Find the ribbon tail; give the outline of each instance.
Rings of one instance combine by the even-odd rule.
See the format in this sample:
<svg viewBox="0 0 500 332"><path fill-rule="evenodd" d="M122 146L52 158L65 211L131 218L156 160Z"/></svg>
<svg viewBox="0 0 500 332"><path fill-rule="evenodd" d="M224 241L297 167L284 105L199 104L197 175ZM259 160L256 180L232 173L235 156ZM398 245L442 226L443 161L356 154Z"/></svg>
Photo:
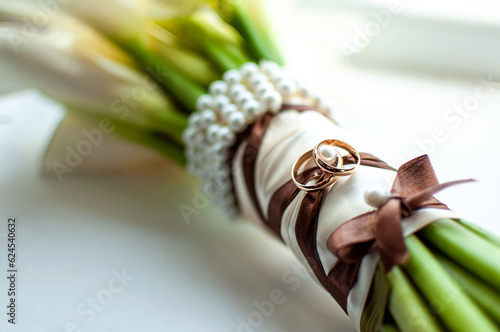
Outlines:
<svg viewBox="0 0 500 332"><path fill-rule="evenodd" d="M401 265L407 262L409 255L404 240L401 223L401 203L399 199L392 199L379 209L377 214L376 237L376 244L380 257L382 263L386 273L390 271L395 265Z"/></svg>
<svg viewBox="0 0 500 332"><path fill-rule="evenodd" d="M330 235L327 241L327 248L336 256L341 260L347 263L350 263L358 261L370 251L375 241L375 224L376 222L375 213L371 212L360 216L349 221L343 224Z"/></svg>
<svg viewBox="0 0 500 332"><path fill-rule="evenodd" d="M452 186L464 183L474 182L477 180L471 179L466 179L462 180L458 180L446 182L441 184L437 184L422 190L413 195L409 196L408 198L404 199L404 203L410 211L417 209L423 202L430 198L436 193L451 186Z"/></svg>

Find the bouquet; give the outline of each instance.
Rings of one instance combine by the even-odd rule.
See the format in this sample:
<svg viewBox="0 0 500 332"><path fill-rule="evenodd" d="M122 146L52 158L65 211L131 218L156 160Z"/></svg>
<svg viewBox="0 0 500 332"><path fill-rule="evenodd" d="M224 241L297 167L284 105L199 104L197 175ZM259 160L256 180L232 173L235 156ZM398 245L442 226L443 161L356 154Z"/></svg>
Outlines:
<svg viewBox="0 0 500 332"><path fill-rule="evenodd" d="M367 151L359 150L354 138L338 125L337 114L327 101L294 77L285 66L258 1L130 1L85 2L76 0L61 6L59 14L33 26L29 35L25 21L37 16L36 7L1 3L0 52L9 65L9 91L32 86L66 106L67 114L61 126L77 121L87 124L86 136L90 142L99 140L103 133L110 133L155 149L177 163L199 179L204 193L232 217L240 215L261 224L289 247L320 286L330 293L359 331L498 331L500 324L499 300L500 296L500 239L461 218L432 196L435 192L473 180L462 180L439 183L427 156L420 156L395 169ZM49 166L60 181L76 167L83 156L92 152L89 144L65 152L64 162L52 161ZM188 219L196 212L190 206L180 206L181 213Z"/></svg>

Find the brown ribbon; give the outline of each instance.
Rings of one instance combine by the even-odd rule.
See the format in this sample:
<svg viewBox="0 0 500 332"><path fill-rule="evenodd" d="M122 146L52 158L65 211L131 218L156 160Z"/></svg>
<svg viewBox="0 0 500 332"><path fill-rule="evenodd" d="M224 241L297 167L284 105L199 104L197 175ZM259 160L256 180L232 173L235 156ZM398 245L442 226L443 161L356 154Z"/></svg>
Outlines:
<svg viewBox="0 0 500 332"><path fill-rule="evenodd" d="M236 143L233 148L233 152L230 159L230 163L232 164L236 150L243 140L246 140L247 144L243 153L243 170L246 186L251 200L254 207L262 221L269 225L272 230L280 237L279 225L276 225L276 220L272 219L272 223L268 222L264 215L263 211L258 200L256 190L255 171L258 153L262 143L263 137L267 130L273 117L271 113L267 112L259 117L253 126L246 131L238 138ZM300 112L309 110L316 111L314 107L303 105L283 104L281 108L283 110L287 110L292 109ZM279 201L284 208L290 203L298 192L298 190L292 197L288 195L287 197ZM306 173L301 177L303 181L313 174ZM293 189L297 189L291 180L291 185L286 186ZM288 204L284 204L289 199Z"/></svg>
<svg viewBox="0 0 500 332"><path fill-rule="evenodd" d="M343 224L332 233L327 242L327 248L343 262L350 263L359 261L371 250L376 248L386 272L390 271L395 265L402 265L408 260L408 254L404 241L401 224L402 219L411 215L413 211L424 207L445 208L448 207L431 196L435 193L452 185L473 181L473 179L453 181L439 184L427 155L423 155L408 162L400 167L391 190L391 198L376 211L364 214L348 221Z"/></svg>
<svg viewBox="0 0 500 332"><path fill-rule="evenodd" d="M298 245L321 284L327 289L347 313L347 298L356 280L362 258L372 250L378 250L384 268L387 272L394 266L405 262L408 257L401 226L402 219L411 215L413 211L425 207L448 208L431 195L447 187L472 180L455 181L439 184L427 155L411 160L400 167L391 190L391 198L377 210L356 217L341 225L328 239L327 247L339 258L327 276L324 271L317 250L316 236L320 210L325 191L308 192L301 203L296 221L295 230ZM257 157L263 137L272 120L272 114L266 113L259 118L256 123L241 136L235 148L244 140L248 141L243 154L243 167L245 182L252 204L263 222L267 224L276 235L281 239L281 222L286 209L300 191L291 180L282 185L271 197L267 211L268 219L264 214L257 197L255 175ZM360 153L361 165L393 170L393 168L377 158L367 153ZM303 183L323 172L318 168L311 168L298 175L299 181ZM309 106L283 105L282 109L309 110Z"/></svg>
<svg viewBox="0 0 500 332"><path fill-rule="evenodd" d="M265 133L270 124L273 117L271 113L265 113L257 119L254 125L239 138L235 147L239 146L243 140L246 140L247 144L243 153L243 170L246 186L251 200L254 207L262 221L269 226L272 231L281 239L281 223L282 217L287 207L300 191L291 180L282 185L271 197L268 207L268 218L266 218L258 200L256 189L256 165L258 153ZM376 167L393 170L393 168L377 158L367 153L360 153L361 161L361 165ZM313 168L305 171L298 176L298 180L305 184L309 179L322 173L319 168ZM292 109L300 111L311 110L311 106L283 104L282 109ZM351 157L345 157L344 162L345 164L354 162ZM237 150L233 149L232 158Z"/></svg>

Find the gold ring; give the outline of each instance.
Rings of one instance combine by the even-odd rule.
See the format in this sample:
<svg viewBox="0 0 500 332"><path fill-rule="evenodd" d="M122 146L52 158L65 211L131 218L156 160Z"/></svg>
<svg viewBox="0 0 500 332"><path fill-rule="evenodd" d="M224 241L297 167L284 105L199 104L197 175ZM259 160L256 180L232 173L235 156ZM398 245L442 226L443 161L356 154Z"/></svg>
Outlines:
<svg viewBox="0 0 500 332"><path fill-rule="evenodd" d="M310 150L297 159L294 164L292 168L291 176L294 183L298 188L304 191L314 191L323 189L335 183L338 179L330 172L322 172L321 174L313 175L303 183L299 182L297 179L298 173L301 167L308 161L313 160L313 150ZM339 152L335 150L335 159L336 167L342 167L343 159ZM311 184L306 184L313 180L318 180Z"/></svg>
<svg viewBox="0 0 500 332"><path fill-rule="evenodd" d="M329 139L321 142L316 145L312 152L314 161L323 171L334 174L336 176L347 176L353 174L360 163L360 156L356 149L355 149L347 143L339 140ZM354 163L350 163L349 166L343 164L335 165L332 162L332 158L337 158L332 156L334 152L339 153L338 149L341 149L348 153L354 160ZM342 155L341 159L343 159Z"/></svg>
<svg viewBox="0 0 500 332"><path fill-rule="evenodd" d="M342 141L333 139L329 139L320 142L315 146L313 150L308 151L295 161L291 171L291 176L294 183L298 188L304 191L314 191L323 189L331 185L335 184L339 176L347 176L353 174L357 169L361 160L359 153L352 146ZM324 172L313 175L302 183L297 180L300 170L309 160L313 160L316 165ZM344 158L351 157L354 161L344 166ZM313 183L309 183L313 180L317 180Z"/></svg>

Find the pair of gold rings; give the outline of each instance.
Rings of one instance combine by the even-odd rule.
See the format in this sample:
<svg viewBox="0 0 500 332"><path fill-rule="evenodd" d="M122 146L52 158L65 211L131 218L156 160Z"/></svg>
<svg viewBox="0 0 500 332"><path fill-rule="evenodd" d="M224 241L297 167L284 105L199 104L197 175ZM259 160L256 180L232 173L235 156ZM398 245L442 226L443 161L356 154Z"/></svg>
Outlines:
<svg viewBox="0 0 500 332"><path fill-rule="evenodd" d="M291 175L293 181L298 188L304 191L315 191L320 190L332 185L337 181L338 177L349 176L355 172L360 163L360 157L358 152L352 146L342 141L333 139L329 139L320 142L311 150L307 152L297 159L292 168ZM298 180L299 172L311 159L322 172L318 174L314 175L307 179L303 183Z"/></svg>

